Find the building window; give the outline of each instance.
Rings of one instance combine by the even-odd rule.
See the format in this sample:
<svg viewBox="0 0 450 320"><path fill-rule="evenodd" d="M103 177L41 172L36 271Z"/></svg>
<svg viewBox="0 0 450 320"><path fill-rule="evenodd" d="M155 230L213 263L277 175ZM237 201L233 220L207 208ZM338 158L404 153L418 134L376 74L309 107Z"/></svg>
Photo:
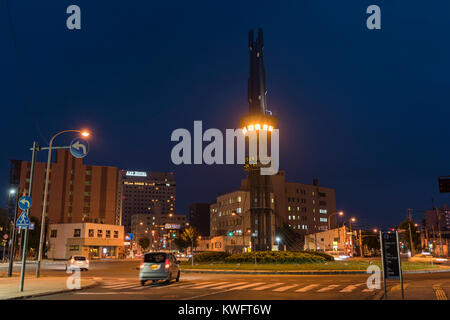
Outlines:
<svg viewBox="0 0 450 320"><path fill-rule="evenodd" d="M86 175L91 175L92 173L92 171L90 170L86 170Z"/></svg>
<svg viewBox="0 0 450 320"><path fill-rule="evenodd" d="M89 235L89 237L94 237L94 229L89 229L88 233Z"/></svg>
<svg viewBox="0 0 450 320"><path fill-rule="evenodd" d="M74 229L74 235L72 236L76 237L80 237L81 233L81 230L79 229Z"/></svg>
<svg viewBox="0 0 450 320"><path fill-rule="evenodd" d="M237 202L240 203L241 201L241 196L238 196L237 198Z"/></svg>
<svg viewBox="0 0 450 320"><path fill-rule="evenodd" d="M69 247L69 251L79 251L79 245L72 245Z"/></svg>
<svg viewBox="0 0 450 320"><path fill-rule="evenodd" d="M288 207L288 211L291 211L291 207L289 205Z"/></svg>
<svg viewBox="0 0 450 320"><path fill-rule="evenodd" d="M327 210L325 209L321 209L318 211L322 214L326 214L327 212Z"/></svg>
<svg viewBox="0 0 450 320"><path fill-rule="evenodd" d="M98 238L102 238L103 236L103 230L97 230L97 236Z"/></svg>
<svg viewBox="0 0 450 320"><path fill-rule="evenodd" d="M237 208L236 211L238 213L242 213L242 209L241 208Z"/></svg>
<svg viewBox="0 0 450 320"><path fill-rule="evenodd" d="M118 238L119 233L116 229L116 231L114 231L114 238Z"/></svg>
<svg viewBox="0 0 450 320"><path fill-rule="evenodd" d="M106 238L110 238L111 237L111 233L110 230L106 230Z"/></svg>
<svg viewBox="0 0 450 320"><path fill-rule="evenodd" d="M57 236L57 230L55 229L53 230L51 230L50 238L51 237L52 238L56 238Z"/></svg>
<svg viewBox="0 0 450 320"><path fill-rule="evenodd" d="M327 218L320 218L320 222L327 222L328 221Z"/></svg>

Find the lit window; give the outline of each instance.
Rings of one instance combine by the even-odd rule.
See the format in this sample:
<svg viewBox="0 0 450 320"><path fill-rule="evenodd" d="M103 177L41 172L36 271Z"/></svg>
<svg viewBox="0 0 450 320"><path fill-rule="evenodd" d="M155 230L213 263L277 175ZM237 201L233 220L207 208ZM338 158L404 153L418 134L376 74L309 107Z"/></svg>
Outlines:
<svg viewBox="0 0 450 320"><path fill-rule="evenodd" d="M236 211L237 213L241 213L242 211L242 209L241 208L237 208Z"/></svg>
<svg viewBox="0 0 450 320"><path fill-rule="evenodd" d="M237 198L237 202L241 202L241 196L238 196Z"/></svg>
<svg viewBox="0 0 450 320"><path fill-rule="evenodd" d="M327 222L328 221L327 218L320 218L320 222Z"/></svg>
<svg viewBox="0 0 450 320"><path fill-rule="evenodd" d="M288 207L288 211L291 211L291 207L289 205Z"/></svg>

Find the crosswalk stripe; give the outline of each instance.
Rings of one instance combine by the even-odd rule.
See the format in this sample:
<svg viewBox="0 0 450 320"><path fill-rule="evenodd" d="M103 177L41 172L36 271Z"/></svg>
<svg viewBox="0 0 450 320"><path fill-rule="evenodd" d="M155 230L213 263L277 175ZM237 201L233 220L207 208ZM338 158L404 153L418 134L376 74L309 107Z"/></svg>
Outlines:
<svg viewBox="0 0 450 320"><path fill-rule="evenodd" d="M211 287L218 285L229 283L230 282L220 282L216 283L212 283L198 286L189 287L192 289L201 289Z"/></svg>
<svg viewBox="0 0 450 320"><path fill-rule="evenodd" d="M217 287L213 287L213 289L223 289L235 286L239 286L238 285L249 283L247 282L238 282L236 283L227 284Z"/></svg>
<svg viewBox="0 0 450 320"><path fill-rule="evenodd" d="M202 283L198 283L192 284L193 283L188 284L184 284L178 287L181 288L188 288L194 286L205 284L208 284L212 282L200 282Z"/></svg>
<svg viewBox="0 0 450 320"><path fill-rule="evenodd" d="M260 287L250 289L253 290L257 290L259 291L271 288L277 286L284 284L282 283L270 283L272 284L268 284Z"/></svg>
<svg viewBox="0 0 450 320"><path fill-rule="evenodd" d="M290 285L282 287L272 290L273 291L278 292L282 292L292 288L298 286L298 284L293 284L295 285Z"/></svg>
<svg viewBox="0 0 450 320"><path fill-rule="evenodd" d="M329 291L339 286L340 285L329 285L328 287L324 287L324 288L318 290L317 292L324 292Z"/></svg>
<svg viewBox="0 0 450 320"><path fill-rule="evenodd" d="M376 289L366 289L368 288L364 289L363 288L362 292L372 292Z"/></svg>
<svg viewBox="0 0 450 320"><path fill-rule="evenodd" d="M264 284L264 282L259 282L255 283L252 283L237 287L234 287L231 289L236 290L241 290L246 289L252 287L253 287Z"/></svg>
<svg viewBox="0 0 450 320"><path fill-rule="evenodd" d="M310 285L309 285L300 289L295 290L295 292L306 292L320 285L318 284L312 284Z"/></svg>
<svg viewBox="0 0 450 320"><path fill-rule="evenodd" d="M351 292L359 286L363 285L365 283L359 283L361 284L349 285L343 289L339 291L342 292Z"/></svg>

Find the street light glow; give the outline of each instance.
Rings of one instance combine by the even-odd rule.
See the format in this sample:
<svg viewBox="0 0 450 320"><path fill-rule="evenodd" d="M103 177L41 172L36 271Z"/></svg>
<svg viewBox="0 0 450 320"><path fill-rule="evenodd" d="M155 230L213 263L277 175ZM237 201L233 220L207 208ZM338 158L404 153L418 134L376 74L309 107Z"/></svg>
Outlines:
<svg viewBox="0 0 450 320"><path fill-rule="evenodd" d="M356 218L351 218L351 221L354 222L356 221Z"/></svg>
<svg viewBox="0 0 450 320"><path fill-rule="evenodd" d="M81 133L82 136L87 137L91 134L87 131L85 130L84 129Z"/></svg>
<svg viewBox="0 0 450 320"><path fill-rule="evenodd" d="M345 214L343 213L345 212L342 211L338 212L339 217L340 216L343 216Z"/></svg>
<svg viewBox="0 0 450 320"><path fill-rule="evenodd" d="M15 194L16 190L14 189L10 189L9 192L9 194Z"/></svg>

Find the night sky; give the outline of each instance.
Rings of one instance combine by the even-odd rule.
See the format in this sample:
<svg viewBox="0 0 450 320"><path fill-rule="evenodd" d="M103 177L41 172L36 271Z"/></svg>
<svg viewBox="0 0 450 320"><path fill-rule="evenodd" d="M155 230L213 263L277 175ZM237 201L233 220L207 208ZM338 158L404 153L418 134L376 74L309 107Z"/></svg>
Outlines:
<svg viewBox="0 0 450 320"><path fill-rule="evenodd" d="M268 107L279 116L280 140L280 168L286 171L287 180L311 184L316 176L320 185L336 188L337 207L366 227L389 227L405 219L406 208L430 209L432 196L438 205L450 202L449 195L439 195L437 176L450 174L449 121L450 75L450 3L442 1L319 1L98 1L9 1L19 56L15 51L5 3L0 4L0 94L2 143L0 164L1 206L6 203L10 159L31 160L29 149L34 139L44 146L55 132L66 129L90 128L92 135L86 164L109 165L132 170L174 171L177 183L177 213L187 213L190 202L213 202L216 196L236 189L245 175L242 166L172 165L169 152L175 143L170 141L171 132L177 128L186 128L193 133L193 120L203 120L203 128L234 128L248 108L247 97L248 57L248 29L262 27L264 31ZM366 27L366 9L371 3L381 6L382 30L369 31ZM81 7L81 30L66 29L66 9L71 3ZM74 136L67 134L56 138L56 145L67 145ZM37 160L44 161L46 154L42 151Z"/></svg>

